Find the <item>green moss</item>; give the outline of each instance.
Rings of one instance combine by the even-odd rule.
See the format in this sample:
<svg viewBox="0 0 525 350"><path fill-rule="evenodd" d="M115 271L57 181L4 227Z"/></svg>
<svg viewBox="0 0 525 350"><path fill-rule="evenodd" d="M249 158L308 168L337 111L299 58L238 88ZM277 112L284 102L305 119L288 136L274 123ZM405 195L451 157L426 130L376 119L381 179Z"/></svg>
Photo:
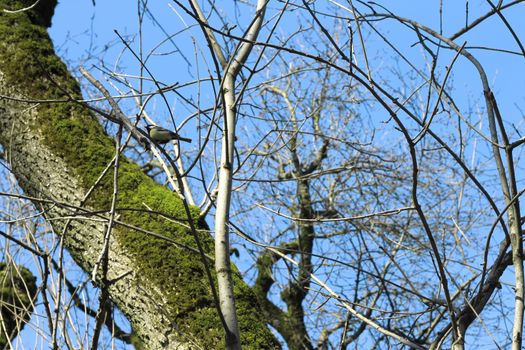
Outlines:
<svg viewBox="0 0 525 350"><path fill-rule="evenodd" d="M51 19L53 15L57 0L41 0L37 2L35 7L35 0L10 0L8 1L1 1L2 9L14 10L18 10L30 7L30 9L25 11L25 13L32 22L33 23L43 26L48 27L51 25Z"/></svg>
<svg viewBox="0 0 525 350"><path fill-rule="evenodd" d="M178 248L167 242L132 230L119 227L113 232L116 238L132 257L140 276L164 291L169 291L168 310L169 317L182 329L191 328L205 348L220 348L224 345L223 332L211 295L211 291L202 262L196 253ZM20 94L35 99L54 99L81 98L80 89L74 78L70 76L65 66L55 54L45 28L34 24L42 22L23 14L10 14L0 13L0 67L5 79ZM62 158L75 173L86 191L90 188L113 157L115 152L113 140L107 137L98 121L83 107L74 103L43 103L38 106L37 122L29 126L40 131L51 150ZM137 165L126 159L122 159L119 171L119 187L118 208L144 208L143 203L171 217L186 219L185 210L178 196L158 184L142 173ZM235 278L237 301L243 345L248 349L278 348L275 339L261 321L257 311L256 298L237 272ZM195 239L186 227L156 215L134 211L121 211L121 220L168 237L196 248ZM88 200L88 206L98 210L107 210L110 206L113 187L113 175L110 170ZM213 244L211 236L202 230L199 237L208 255L213 255ZM205 224L197 222L198 208L191 208L193 219L200 229L206 229ZM5 5L6 1L0 1L0 5Z"/></svg>
<svg viewBox="0 0 525 350"><path fill-rule="evenodd" d="M8 343L8 339L13 339L23 328L28 321L33 310L33 300L37 291L36 282L36 277L27 269L21 266L9 266L5 263L0 263L0 314L2 325L0 329L0 348L6 347Z"/></svg>

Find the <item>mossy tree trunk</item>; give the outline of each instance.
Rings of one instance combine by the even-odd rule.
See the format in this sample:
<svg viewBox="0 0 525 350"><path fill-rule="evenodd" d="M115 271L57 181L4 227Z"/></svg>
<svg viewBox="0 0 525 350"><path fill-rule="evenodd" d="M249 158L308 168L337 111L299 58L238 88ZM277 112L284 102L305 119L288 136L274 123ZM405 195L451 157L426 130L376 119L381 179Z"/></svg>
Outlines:
<svg viewBox="0 0 525 350"><path fill-rule="evenodd" d="M21 266L16 266L2 262L0 265L0 319L1 323L0 328L0 348L3 349L11 346L10 341L20 333L31 316L34 308L34 298L37 292L36 281L36 277L27 269Z"/></svg>
<svg viewBox="0 0 525 350"><path fill-rule="evenodd" d="M87 200L83 201L84 196L113 158L115 151L114 144L94 117L82 106L73 102L48 103L34 101L80 99L81 94L77 83L69 74L65 66L55 54L47 32L56 0L41 0L38 6L29 11L18 13L0 13L0 138L6 158L26 195L33 197L35 205L42 207L57 233L64 233L64 244L77 263L89 274L93 270L103 246L106 223L102 220L72 220L68 227L59 218L79 212L74 206L83 206L82 217L100 218L110 207L113 182L112 170L108 172ZM151 349L193 348L192 343L207 349L224 347L223 331L205 274L203 262L194 251L181 248L168 241L154 237L132 227L161 234L186 245L195 247L195 238L184 226L166 218L187 219L179 197L142 173L139 167L130 160L121 159L119 172L118 221L110 240L108 280L112 281L109 288L111 300L126 314L145 347ZM247 349L265 349L278 347L276 340L260 318L255 296L236 271L234 278L242 345ZM34 1L14 1L0 0L0 8L15 9L29 6ZM202 229L200 238L207 253L212 255L213 243L208 232ZM131 210L144 208L143 203L165 216ZM194 218L198 217L198 208L192 208ZM198 221L198 228L205 229L207 225Z"/></svg>

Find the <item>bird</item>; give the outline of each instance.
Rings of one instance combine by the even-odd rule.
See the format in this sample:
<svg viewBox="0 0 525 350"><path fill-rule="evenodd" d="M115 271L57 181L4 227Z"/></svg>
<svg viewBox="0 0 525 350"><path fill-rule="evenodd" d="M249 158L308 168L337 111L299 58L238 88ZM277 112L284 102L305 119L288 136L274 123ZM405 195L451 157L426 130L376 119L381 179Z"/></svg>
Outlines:
<svg viewBox="0 0 525 350"><path fill-rule="evenodd" d="M158 144L165 144L173 140L179 140L185 142L191 143L192 139L181 137L176 133L167 129L163 128L159 126L148 124L146 127L149 136L152 141Z"/></svg>

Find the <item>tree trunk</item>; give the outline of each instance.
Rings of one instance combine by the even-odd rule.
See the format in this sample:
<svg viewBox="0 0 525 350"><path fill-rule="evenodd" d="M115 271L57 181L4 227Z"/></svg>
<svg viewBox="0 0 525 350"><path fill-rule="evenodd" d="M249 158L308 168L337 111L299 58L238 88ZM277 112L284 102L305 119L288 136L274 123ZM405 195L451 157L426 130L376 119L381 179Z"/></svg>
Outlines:
<svg viewBox="0 0 525 350"><path fill-rule="evenodd" d="M81 98L80 89L54 51L46 30L57 0L41 0L38 6L28 11L17 13L0 13L0 141L3 145L5 158L23 190L38 208L42 208L57 234L64 232L64 241L69 252L87 274L91 273L103 247L107 215L111 201L113 170L108 171L85 202L84 197L114 157L114 145L94 116L89 113L86 108L75 102L47 103L42 100L69 101ZM177 196L142 173L139 166L122 157L119 172L119 189L117 205L118 219L110 240L108 278L110 282L110 298L126 314L147 349L193 349L195 344L205 349L221 348L224 344L224 332L219 321L202 261L198 254L173 243L174 241L196 248L195 239L183 223L186 219L181 201ZM242 281L239 272L234 268L236 299L243 347L250 349L279 348L274 337L259 317L258 307L252 292ZM213 255L213 243L204 222L199 222L200 238L208 255ZM12 1L0 0L0 8L15 9L31 5L33 1ZM80 213L83 219L74 220L65 228L66 220L60 218ZM144 209L144 203L165 216L128 209ZM151 236L145 230L168 237L170 241ZM198 208L192 208L193 219L198 218ZM180 220L180 224L173 220L166 220L167 215Z"/></svg>

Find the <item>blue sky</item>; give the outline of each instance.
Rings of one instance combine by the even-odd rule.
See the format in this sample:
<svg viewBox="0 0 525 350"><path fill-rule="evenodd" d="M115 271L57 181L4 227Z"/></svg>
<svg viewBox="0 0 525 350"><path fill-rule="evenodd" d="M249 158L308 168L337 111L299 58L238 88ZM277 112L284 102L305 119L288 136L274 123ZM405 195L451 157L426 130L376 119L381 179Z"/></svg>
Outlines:
<svg viewBox="0 0 525 350"><path fill-rule="evenodd" d="M100 52L107 43L120 42L113 30L117 30L123 35L135 35L138 27L136 3L121 0L111 1L97 1L94 8L90 0L78 0L74 1L61 1L57 8L50 33L60 53L75 63L84 58L92 47L95 53ZM471 49L486 69L489 79L495 87L494 91L504 114L510 119L520 122L521 113L518 107L523 106L525 101L522 93L525 89L525 60L520 56L477 49ZM467 41L467 47L488 47L516 51L520 51L498 16L494 16L455 41L460 45ZM391 11L407 18L414 19L438 31L440 21L439 2L404 0L384 3ZM468 103L471 96L479 92L479 80L473 66L460 57L453 72L453 79L458 89L464 90L463 102ZM185 17L183 13L174 11L175 6L170 2L149 2L149 7L159 23L172 33L185 27L178 15ZM465 1L445 1L443 5L443 20L444 36L450 35L460 29L465 22ZM163 79L183 82L187 77L184 62L179 56L176 61L170 60L157 60L158 64L152 65ZM392 21L377 27L398 43L409 45L415 42L415 36L407 31L401 30L398 24ZM520 10L505 11L504 15L516 31L518 37L525 37L525 28L522 17L524 4ZM159 41L163 36L158 27L146 19L144 31L145 38L144 43L146 51ZM489 7L485 1L469 1L469 21L486 12ZM194 49L187 37L177 36L177 45L191 61ZM114 63L121 53L121 44L116 49L110 50L101 58L109 64ZM138 65L129 55L124 54L120 59L125 68L136 72ZM386 46L376 37L371 37L367 45L373 58L374 42L378 53ZM418 46L403 51L412 59L421 60L421 50ZM442 64L447 65L454 53L443 50ZM380 60L371 63L372 69L380 69L385 64ZM164 45L164 52L174 48ZM192 32L198 34L200 29L196 28ZM92 60L85 64L96 63Z"/></svg>

